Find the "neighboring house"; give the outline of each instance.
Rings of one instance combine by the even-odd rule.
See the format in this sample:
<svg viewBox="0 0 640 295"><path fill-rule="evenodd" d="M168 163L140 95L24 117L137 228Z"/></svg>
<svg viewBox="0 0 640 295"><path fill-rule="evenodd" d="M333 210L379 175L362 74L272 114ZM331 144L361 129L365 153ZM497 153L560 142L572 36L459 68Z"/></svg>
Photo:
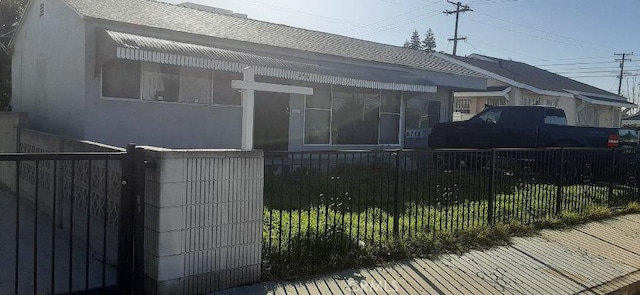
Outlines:
<svg viewBox="0 0 640 295"><path fill-rule="evenodd" d="M636 114L626 117L622 119L622 126L625 127L630 127L639 128L640 126L640 113L636 113Z"/></svg>
<svg viewBox="0 0 640 295"><path fill-rule="evenodd" d="M565 110L569 125L583 126L620 127L621 108L634 108L638 106L629 102L623 97L542 69L520 62L473 54L467 57L454 56L443 54L436 54L441 57L464 67L481 73L488 78L487 90L477 91L456 91L454 106L454 120L465 120L482 111L488 105L545 105L558 107Z"/></svg>
<svg viewBox="0 0 640 295"><path fill-rule="evenodd" d="M13 95L11 103L14 111L29 113L32 128L54 133L121 146L129 142L175 148L239 148L245 143L248 125L253 127L253 143L256 148L289 151L415 147L426 147L426 135L435 123L452 120L453 89L477 91L486 89L487 80L474 71L437 55L331 34L249 19L242 15L195 4L176 5L146 0L31 0L11 42L13 49Z"/></svg>

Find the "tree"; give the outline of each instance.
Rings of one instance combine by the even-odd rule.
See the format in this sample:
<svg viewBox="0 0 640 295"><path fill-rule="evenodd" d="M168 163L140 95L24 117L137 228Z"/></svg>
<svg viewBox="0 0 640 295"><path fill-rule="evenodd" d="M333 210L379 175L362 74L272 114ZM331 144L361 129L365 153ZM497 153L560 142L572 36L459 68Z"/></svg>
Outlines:
<svg viewBox="0 0 640 295"><path fill-rule="evenodd" d="M410 48L411 44L409 41L410 40L406 40L403 46L405 48Z"/></svg>
<svg viewBox="0 0 640 295"><path fill-rule="evenodd" d="M11 95L11 64L12 52L8 45L26 6L27 0L0 0L0 110L7 110L7 109Z"/></svg>
<svg viewBox="0 0 640 295"><path fill-rule="evenodd" d="M435 37L431 28L429 28L426 34L425 38L422 42L422 49L425 51L430 53L435 52L436 44L436 42Z"/></svg>
<svg viewBox="0 0 640 295"><path fill-rule="evenodd" d="M416 50L420 50L422 47L420 36L419 32L416 30L414 30L410 39L408 48Z"/></svg>

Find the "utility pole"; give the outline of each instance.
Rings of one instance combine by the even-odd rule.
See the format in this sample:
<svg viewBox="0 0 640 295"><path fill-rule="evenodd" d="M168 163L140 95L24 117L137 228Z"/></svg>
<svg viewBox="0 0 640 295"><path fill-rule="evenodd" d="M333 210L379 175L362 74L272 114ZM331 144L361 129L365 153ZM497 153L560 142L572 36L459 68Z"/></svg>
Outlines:
<svg viewBox="0 0 640 295"><path fill-rule="evenodd" d="M447 2L453 5L456 5L456 10L452 11L444 11L445 14L450 15L455 13L456 15L455 30L453 39L447 39L450 41L454 41L453 54L455 56L456 56L457 50L457 44L458 40L466 40L466 37L458 37L458 29L459 17L460 13L466 12L468 11L472 11L474 10L470 9L468 5L462 5L461 2L457 2L457 3L447 0Z"/></svg>
<svg viewBox="0 0 640 295"><path fill-rule="evenodd" d="M618 93L619 97L621 94L621 89L624 72L624 69L625 61L630 61L632 60L625 57L633 55L633 51L632 53L624 53L618 54L620 53L614 53L614 55L618 56L622 56L622 58L620 59L615 59L615 61L620 61L620 66L621 70L620 71L620 75L618 76L619 80L619 84Z"/></svg>

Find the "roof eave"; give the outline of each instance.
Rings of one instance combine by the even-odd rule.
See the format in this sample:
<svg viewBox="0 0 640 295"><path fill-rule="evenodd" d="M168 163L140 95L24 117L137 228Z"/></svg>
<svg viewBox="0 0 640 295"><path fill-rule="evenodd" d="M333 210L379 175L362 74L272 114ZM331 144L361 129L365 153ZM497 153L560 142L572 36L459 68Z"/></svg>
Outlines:
<svg viewBox="0 0 640 295"><path fill-rule="evenodd" d="M450 57L444 54L438 53L433 53L448 61L467 68L485 75L489 77L519 88L525 89L541 95L555 96L564 97L573 97L574 95L570 93L547 90L542 89L504 77L490 71L481 68Z"/></svg>

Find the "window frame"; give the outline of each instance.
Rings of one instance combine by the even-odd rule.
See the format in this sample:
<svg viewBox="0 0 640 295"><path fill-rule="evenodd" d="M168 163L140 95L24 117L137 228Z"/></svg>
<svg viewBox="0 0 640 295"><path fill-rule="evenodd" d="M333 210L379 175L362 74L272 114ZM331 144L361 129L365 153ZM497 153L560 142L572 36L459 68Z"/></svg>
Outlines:
<svg viewBox="0 0 640 295"><path fill-rule="evenodd" d="M200 103L182 102L161 101L153 100L146 100L142 99L143 89L142 73L145 61L137 61L141 63L140 64L140 73L139 98L124 98L116 97L104 96L103 91L103 85L104 65L100 68L99 87L99 99L107 101L118 101L136 103L152 103L159 104L180 105L189 106L212 107L223 107L242 108L242 101L240 105L222 104L217 104L213 102L213 79L211 79L211 86L212 94L211 103L205 104ZM211 71L212 77L213 77L215 69L202 68ZM135 60L122 59L122 60L135 61ZM183 65L178 67L184 67Z"/></svg>
<svg viewBox="0 0 640 295"><path fill-rule="evenodd" d="M354 147L365 146L388 147L401 147L403 143L402 141L404 129L403 123L405 106L404 105L404 92L400 90L400 104L399 113L382 112L381 101L382 103L382 89L373 89L379 91L378 122L377 126L378 130L377 144L333 144L333 131L331 127L333 123L334 86L337 86L332 84L330 86L330 104L329 109L315 108L308 108L312 110L328 111L330 115L329 126L329 144L314 144L305 142L306 136L306 124L307 116L306 112L307 108L307 95L304 96L303 110L302 143L302 147ZM380 116L383 114L394 115L398 115L398 144L380 144ZM396 90L387 90L391 92ZM359 87L351 87L355 89Z"/></svg>
<svg viewBox="0 0 640 295"><path fill-rule="evenodd" d="M471 102L472 98L466 98L463 97L459 98L455 98L454 101L454 108L453 112L455 113L457 112L463 114L471 114ZM465 108L467 112L462 112L458 110L464 109L458 106L458 103L463 101L467 104L466 108Z"/></svg>

